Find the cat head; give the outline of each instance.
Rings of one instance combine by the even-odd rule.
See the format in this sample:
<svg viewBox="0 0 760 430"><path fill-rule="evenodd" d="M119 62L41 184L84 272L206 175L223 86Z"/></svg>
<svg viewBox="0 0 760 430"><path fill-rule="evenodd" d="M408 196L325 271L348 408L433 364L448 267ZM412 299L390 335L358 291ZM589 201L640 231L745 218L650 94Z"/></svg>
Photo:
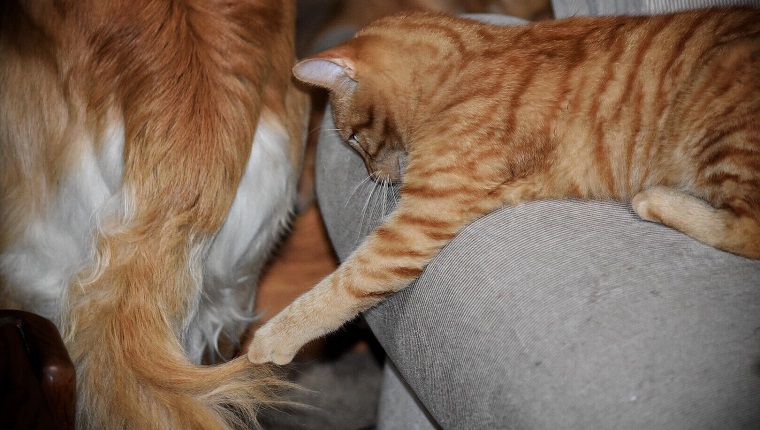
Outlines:
<svg viewBox="0 0 760 430"><path fill-rule="evenodd" d="M389 97L388 84L370 71L375 67L358 56L359 52L353 45L345 45L299 62L293 69L295 76L302 81L328 89L331 94L331 103L335 124L340 137L361 155L369 172L373 179L396 181L400 178L403 167L405 154L404 140L400 130L397 112L393 112Z"/></svg>
<svg viewBox="0 0 760 430"><path fill-rule="evenodd" d="M294 66L293 73L297 79L329 90L336 128L341 137L361 155L373 179L397 181L400 177L416 124L424 120L416 110L422 95L425 82L425 68L430 66L430 58L423 58L428 51L419 51L419 41L409 30L400 28L408 18L403 15L380 20L365 28L346 43L303 60Z"/></svg>

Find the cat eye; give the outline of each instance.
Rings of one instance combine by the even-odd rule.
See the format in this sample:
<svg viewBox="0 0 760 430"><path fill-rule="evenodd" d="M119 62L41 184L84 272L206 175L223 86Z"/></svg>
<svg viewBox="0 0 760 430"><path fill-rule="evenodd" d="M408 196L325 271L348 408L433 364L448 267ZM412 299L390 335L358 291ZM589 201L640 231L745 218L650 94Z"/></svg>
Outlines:
<svg viewBox="0 0 760 430"><path fill-rule="evenodd" d="M351 134L348 139L348 140L353 142L355 143L359 143L358 138L356 134L357 133L351 133Z"/></svg>

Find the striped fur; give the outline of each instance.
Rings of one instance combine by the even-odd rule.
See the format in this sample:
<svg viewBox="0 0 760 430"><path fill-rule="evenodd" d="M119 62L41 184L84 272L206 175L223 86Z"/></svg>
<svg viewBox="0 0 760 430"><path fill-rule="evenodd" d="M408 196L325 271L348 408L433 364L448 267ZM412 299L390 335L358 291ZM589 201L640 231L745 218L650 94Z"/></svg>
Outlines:
<svg viewBox="0 0 760 430"><path fill-rule="evenodd" d="M760 260L760 11L752 9L713 10L652 17L573 18L514 27L498 27L428 12L400 15L375 22L347 43L299 63L293 70L300 80L330 89L336 125L344 139L357 149L374 175L396 177L400 158L408 154L399 203L393 214L333 273L258 331L247 356L254 362L286 363L305 342L339 327L345 321L411 282L432 258L465 224L501 206L548 198L616 199L630 202L642 219L664 223L714 247Z"/></svg>
<svg viewBox="0 0 760 430"><path fill-rule="evenodd" d="M307 99L293 84L289 73L294 61L295 9L292 1L272 0L78 0L5 0L0 3L0 306L25 308L57 321L77 370L77 427L97 429L207 429L250 428L260 407L274 401L274 390L285 385L268 366L253 366L242 357L216 366L199 366L202 355L214 352L220 332L237 341L252 317L252 290L259 271L288 219L300 163Z"/></svg>

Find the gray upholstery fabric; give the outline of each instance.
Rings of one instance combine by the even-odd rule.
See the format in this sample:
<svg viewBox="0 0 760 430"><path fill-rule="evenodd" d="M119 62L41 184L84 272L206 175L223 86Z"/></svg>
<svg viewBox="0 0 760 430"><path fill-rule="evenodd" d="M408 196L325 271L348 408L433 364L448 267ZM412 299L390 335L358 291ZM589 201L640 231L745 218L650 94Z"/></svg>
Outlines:
<svg viewBox="0 0 760 430"><path fill-rule="evenodd" d="M415 397L443 429L760 429L760 263L715 250L666 227L640 220L627 206L613 202L541 201L497 211L469 225L434 259L418 280L365 315L402 379L385 383L379 416L381 429L428 428L432 425L415 403ZM358 155L336 137L329 113L321 134L317 165L317 193L330 236L341 260L349 254L392 208L395 194L366 181L367 173Z"/></svg>
<svg viewBox="0 0 760 430"><path fill-rule="evenodd" d="M405 430L435 430L440 429L424 406L399 374L395 366L387 360L384 369L383 381L378 409L376 430L395 430L401 428Z"/></svg>
<svg viewBox="0 0 760 430"><path fill-rule="evenodd" d="M756 0L553 0L553 10L556 18L561 18L579 15L599 16L604 15L649 15L661 13L668 13L714 6L760 5L760 1Z"/></svg>

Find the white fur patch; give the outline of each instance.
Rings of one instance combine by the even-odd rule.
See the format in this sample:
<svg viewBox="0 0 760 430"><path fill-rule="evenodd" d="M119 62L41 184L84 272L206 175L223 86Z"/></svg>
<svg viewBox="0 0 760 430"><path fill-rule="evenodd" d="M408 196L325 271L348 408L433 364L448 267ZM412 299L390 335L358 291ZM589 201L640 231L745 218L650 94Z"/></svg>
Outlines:
<svg viewBox="0 0 760 430"><path fill-rule="evenodd" d="M253 307L254 291L260 272L268 258L273 247L289 219L294 200L293 167L289 158L289 137L284 127L267 116L262 116L255 134L251 154L231 208L223 225L213 241L205 263L203 291L198 310L186 330L184 342L190 359L199 362L204 352L219 353L215 348L219 337L223 333L230 339L237 339L253 319Z"/></svg>
<svg viewBox="0 0 760 430"><path fill-rule="evenodd" d="M50 191L56 194L49 206L41 213L34 214L29 221L22 239L8 248L0 257L0 269L7 281L8 295L25 309L37 313L58 322L62 296L72 277L92 260L92 232L97 220L96 216L114 195L123 174L124 129L121 123L114 123L107 131L100 145L101 151L96 153L92 137L83 132L79 137L80 141L70 143L82 148L79 159L57 189Z"/></svg>
<svg viewBox="0 0 760 430"><path fill-rule="evenodd" d="M238 339L253 318L253 295L259 274L289 218L295 194L292 165L288 156L289 138L285 129L270 118L262 116L254 138L251 155L226 221L211 242L207 241L191 251L190 267L199 286L200 293L185 325L183 341L191 361L200 362L205 353L217 354L217 341L222 333L231 339ZM57 190L50 190L57 194L46 210L30 219L22 240L6 249L0 256L0 270L7 283L5 293L23 308L60 323L61 300L71 280L85 268L101 269L108 264L107 255L98 256L93 247L93 233L98 229L114 228L104 224L109 220L129 218L134 211L130 191L122 187L124 139L123 123L115 122L105 134L97 152L92 137L83 133L77 145L83 148L79 159Z"/></svg>

